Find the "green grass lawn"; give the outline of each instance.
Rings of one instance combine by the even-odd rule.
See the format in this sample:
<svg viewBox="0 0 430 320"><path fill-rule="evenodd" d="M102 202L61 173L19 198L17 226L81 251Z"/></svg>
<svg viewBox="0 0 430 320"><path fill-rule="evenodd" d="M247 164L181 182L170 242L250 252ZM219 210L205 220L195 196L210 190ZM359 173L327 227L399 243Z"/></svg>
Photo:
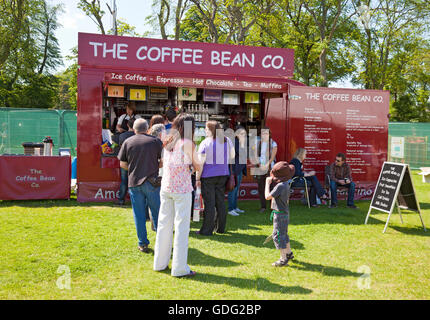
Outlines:
<svg viewBox="0 0 430 320"><path fill-rule="evenodd" d="M421 177L414 173L413 178L428 232L424 233L418 214L403 210L403 225L396 210L392 215L387 233L382 234L387 214L373 210L368 226L364 224L370 201L357 201L359 210L347 209L343 200L335 210L324 207L309 209L297 201L292 201L289 233L296 258L289 267L275 268L270 265L280 257L272 242L263 246L263 242L273 229L268 214L260 214L257 201L243 201L239 206L247 212L237 217L228 216L226 234L204 237L195 235L201 224L192 221L189 246L189 266L198 273L194 278L172 278L168 271L156 272L152 270L153 254L143 254L137 251L137 241L131 207L120 208L109 204L80 204L74 199L67 201L0 201L0 299L269 299L430 299L430 185L421 183ZM59 289L57 285L66 275L60 265L70 269L71 289ZM156 238L148 222L149 237L152 249Z"/></svg>

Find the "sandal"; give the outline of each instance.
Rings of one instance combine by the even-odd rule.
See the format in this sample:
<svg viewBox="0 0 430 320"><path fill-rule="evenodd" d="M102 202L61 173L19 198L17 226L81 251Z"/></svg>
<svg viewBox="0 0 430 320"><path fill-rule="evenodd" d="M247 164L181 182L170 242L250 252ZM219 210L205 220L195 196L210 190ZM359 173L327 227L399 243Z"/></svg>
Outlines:
<svg viewBox="0 0 430 320"><path fill-rule="evenodd" d="M284 259L280 259L273 263L272 262L272 266L277 267L289 266L288 265L288 259L287 257L284 261Z"/></svg>

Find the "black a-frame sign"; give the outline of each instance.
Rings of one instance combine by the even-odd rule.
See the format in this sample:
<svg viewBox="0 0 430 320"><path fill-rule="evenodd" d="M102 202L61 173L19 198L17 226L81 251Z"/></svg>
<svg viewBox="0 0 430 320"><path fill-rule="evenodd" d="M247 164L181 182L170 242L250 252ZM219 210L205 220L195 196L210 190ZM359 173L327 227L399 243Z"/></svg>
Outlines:
<svg viewBox="0 0 430 320"><path fill-rule="evenodd" d="M403 223L400 209L406 209L418 212L425 232L426 230L421 214L419 203L417 199L408 164L395 163L389 162L384 162L380 174L365 222L366 225L372 208L389 213L383 233L386 231L394 206L397 205L398 212Z"/></svg>

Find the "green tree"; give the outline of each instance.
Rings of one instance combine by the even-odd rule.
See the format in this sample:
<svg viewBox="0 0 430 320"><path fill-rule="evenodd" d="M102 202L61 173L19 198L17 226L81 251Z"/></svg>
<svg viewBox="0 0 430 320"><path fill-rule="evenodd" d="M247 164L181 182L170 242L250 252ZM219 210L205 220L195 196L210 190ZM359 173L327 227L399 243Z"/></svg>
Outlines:
<svg viewBox="0 0 430 320"><path fill-rule="evenodd" d="M45 71L54 71L59 66L63 64L58 41L55 35L55 31L59 28L58 17L58 13L64 12L62 6L63 5L49 6L44 0L41 5L42 7L39 15L35 22L35 30L37 31L39 43L38 47L40 48L41 56L41 60L39 64L38 73L41 74Z"/></svg>
<svg viewBox="0 0 430 320"><path fill-rule="evenodd" d="M362 86L367 89L390 90L391 96L391 120L398 121L429 121L429 95L429 79L430 63L428 54L430 46L428 34L429 30L428 20L430 16L430 5L428 1L412 0L394 0L386 1L381 0L377 1L366 1L361 4L354 2L361 29L357 29L357 41L354 47L355 54L357 59L358 71L353 78L353 82Z"/></svg>
<svg viewBox="0 0 430 320"><path fill-rule="evenodd" d="M62 9L58 6L49 6L46 1L38 0L30 0L22 2L11 0L4 0L0 4L5 11L0 12L0 18L4 23L1 28L2 46L2 59L0 71L0 106L11 107L28 107L49 108L55 106L56 87L59 80L52 74L56 67L62 63L57 40L54 32L58 25L57 20L57 13ZM8 14L19 20L8 20ZM12 13L13 8L21 14ZM15 32L14 37L10 36Z"/></svg>
<svg viewBox="0 0 430 320"><path fill-rule="evenodd" d="M85 0L79 0L77 7L83 11L97 26L102 34L106 34L104 25L102 19L105 13L106 12L102 10L102 7L100 3L100 0L93 0L89 1Z"/></svg>
<svg viewBox="0 0 430 320"><path fill-rule="evenodd" d="M146 23L152 26L154 30L152 32L148 32L147 35L156 35L158 30L160 35L162 39L174 38L172 39L179 40L181 32L183 17L185 13L188 9L190 1L188 0L178 0L174 1L170 0L153 0L152 7L153 14L147 17L146 18Z"/></svg>
<svg viewBox="0 0 430 320"><path fill-rule="evenodd" d="M79 67L77 62L78 58L78 52L77 47L71 48L71 54L65 57L73 63L65 70L61 73L57 75L59 79L57 102L58 109L70 109L77 110L77 77L78 67Z"/></svg>

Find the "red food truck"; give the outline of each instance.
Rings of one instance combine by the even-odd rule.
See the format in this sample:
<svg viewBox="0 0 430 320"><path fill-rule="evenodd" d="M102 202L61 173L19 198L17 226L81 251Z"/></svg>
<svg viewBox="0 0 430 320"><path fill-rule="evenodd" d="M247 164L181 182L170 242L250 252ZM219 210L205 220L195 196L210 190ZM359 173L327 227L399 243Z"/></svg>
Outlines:
<svg viewBox="0 0 430 320"><path fill-rule="evenodd" d="M197 120L197 134L207 120L218 120L227 128L239 124L249 130L268 126L278 146L276 160L290 160L297 148L304 147L307 151L307 157L304 163L305 170L315 170L320 181L324 181L324 167L333 162L338 151L345 153L356 183L356 199L370 199L377 181L380 169L387 156L389 97L389 91L322 88L308 87L292 79L294 66L294 51L290 49L256 47L115 36L79 33L78 40L78 92L77 159L78 202L111 201L117 199L120 182L119 160L108 146L115 127L112 123L125 112L125 105L132 100L139 116L149 119L155 114L161 114L170 106L175 106L179 112L184 111L194 114ZM257 198L257 184L249 174L243 181L240 190L240 199Z"/></svg>

